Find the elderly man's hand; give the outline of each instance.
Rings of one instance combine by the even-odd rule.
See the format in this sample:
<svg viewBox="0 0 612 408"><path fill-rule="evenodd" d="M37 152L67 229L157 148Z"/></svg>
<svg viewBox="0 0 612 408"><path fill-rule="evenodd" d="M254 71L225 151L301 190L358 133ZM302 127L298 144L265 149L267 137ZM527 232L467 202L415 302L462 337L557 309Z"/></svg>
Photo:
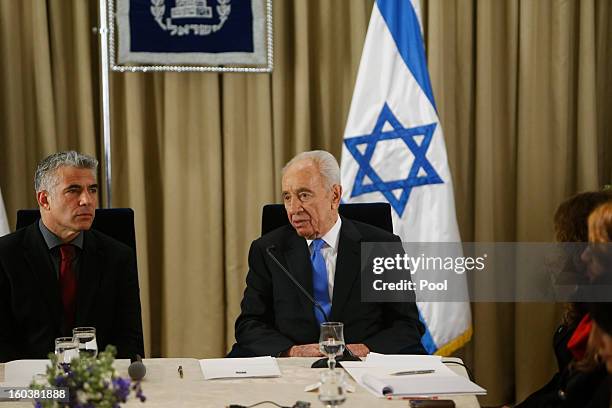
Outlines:
<svg viewBox="0 0 612 408"><path fill-rule="evenodd" d="M288 350L280 356L287 357L323 357L319 350L319 344L307 344L305 345L299 345L293 346Z"/></svg>
<svg viewBox="0 0 612 408"><path fill-rule="evenodd" d="M368 347L364 344L349 344L347 346L354 355L360 357L366 357L367 355L370 351Z"/></svg>
<svg viewBox="0 0 612 408"><path fill-rule="evenodd" d="M318 344L308 344L304 345L299 345L293 346L288 350L280 355L283 357L322 357ZM368 347L364 344L350 344L346 346L351 350L351 352L355 355L359 357L365 357L370 351Z"/></svg>

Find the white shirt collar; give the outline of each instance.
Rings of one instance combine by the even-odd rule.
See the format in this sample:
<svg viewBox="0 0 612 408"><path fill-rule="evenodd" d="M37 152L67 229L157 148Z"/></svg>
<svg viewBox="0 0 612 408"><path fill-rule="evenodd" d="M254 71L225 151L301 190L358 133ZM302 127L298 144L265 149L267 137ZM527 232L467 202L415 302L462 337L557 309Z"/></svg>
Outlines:
<svg viewBox="0 0 612 408"><path fill-rule="evenodd" d="M337 251L339 239L339 234L341 227L342 222L340 216L338 216L337 220L330 230L323 236L321 238L327 245ZM307 240L307 244L309 248L313 240Z"/></svg>

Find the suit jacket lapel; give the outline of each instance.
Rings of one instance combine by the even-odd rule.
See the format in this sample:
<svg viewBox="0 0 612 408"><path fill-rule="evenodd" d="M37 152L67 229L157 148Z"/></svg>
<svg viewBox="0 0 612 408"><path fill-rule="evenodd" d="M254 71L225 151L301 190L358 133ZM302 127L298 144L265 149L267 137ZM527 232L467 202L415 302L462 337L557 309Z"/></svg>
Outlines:
<svg viewBox="0 0 612 408"><path fill-rule="evenodd" d="M81 254L77 296L76 319L76 324L87 323L86 319L99 287L102 274L102 268L104 264L104 257L96 239L92 232L86 231L84 236L83 249Z"/></svg>
<svg viewBox="0 0 612 408"><path fill-rule="evenodd" d="M26 261L35 276L39 279L42 295L50 310L57 327L60 325L62 310L61 298L59 284L55 269L52 263L48 248L38 228L38 221L26 228L27 230L24 240L25 254Z"/></svg>
<svg viewBox="0 0 612 408"><path fill-rule="evenodd" d="M332 321L341 321L342 311L352 291L353 286L360 272L360 251L361 235L352 222L342 216L342 224L340 234L334 281L331 315L330 317Z"/></svg>
<svg viewBox="0 0 612 408"><path fill-rule="evenodd" d="M282 251L288 266L289 271L311 296L313 295L313 284L312 279L313 273L309 254L305 239L298 236L292 228L292 235L289 239L286 247ZM310 310L309 318L314 325L318 326L314 312L314 306L297 287L298 296L302 304L306 310Z"/></svg>

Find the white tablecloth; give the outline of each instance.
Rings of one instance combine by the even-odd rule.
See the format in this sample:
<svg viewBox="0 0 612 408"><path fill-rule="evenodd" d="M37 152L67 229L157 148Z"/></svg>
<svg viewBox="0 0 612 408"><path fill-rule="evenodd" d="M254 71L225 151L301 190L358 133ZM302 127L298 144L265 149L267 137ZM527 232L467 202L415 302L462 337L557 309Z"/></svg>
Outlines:
<svg viewBox="0 0 612 408"><path fill-rule="evenodd" d="M278 360L282 374L280 378L204 380L198 361L193 359L165 358L163 359L144 359L148 373L142 383L143 391L147 398L145 404L132 400L125 406L146 408L153 407L224 407L230 404L250 405L261 401L270 400L282 405L291 406L298 400L311 402L313 408L324 406L318 401L316 392L304 392L304 387L318 381L322 369L311 369L310 364L316 359L310 358L282 358ZM393 401L377 398L348 379L356 387L356 392L347 394L346 407L408 407L407 401L397 400ZM454 396L449 398L454 400L458 408L473 408L480 407L475 396ZM0 408L32 406L32 403L20 402L2 403ZM465 368L451 363L449 367L461 375L466 375ZM117 368L120 375L127 376L127 367L120 364ZM184 375L181 380L177 370L179 365L183 366ZM273 407L268 404L261 407Z"/></svg>

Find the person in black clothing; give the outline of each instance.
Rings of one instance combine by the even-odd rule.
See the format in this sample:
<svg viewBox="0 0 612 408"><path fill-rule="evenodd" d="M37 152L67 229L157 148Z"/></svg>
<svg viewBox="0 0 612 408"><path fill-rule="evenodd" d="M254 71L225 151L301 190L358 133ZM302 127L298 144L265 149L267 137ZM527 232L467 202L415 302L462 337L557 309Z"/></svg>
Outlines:
<svg viewBox="0 0 612 408"><path fill-rule="evenodd" d="M138 280L135 255L131 248L95 230L91 230L98 198L98 185L96 179L97 159L72 151L52 154L39 163L35 179L35 190L41 216L41 220L0 239L0 362L22 359L43 359L54 350L54 338L72 335L73 327L92 326L96 328L97 342L102 351L109 343L117 347L117 358L131 358L144 353Z"/></svg>
<svg viewBox="0 0 612 408"><path fill-rule="evenodd" d="M589 241L594 244L592 250L584 256L585 261L596 265L600 273L596 278L598 284L609 285L612 283L612 249L610 245L612 241L612 199L596 209L589 218ZM612 374L612 303L590 303L589 309L594 322L589 344L596 353L599 360L605 365L608 372Z"/></svg>
<svg viewBox="0 0 612 408"><path fill-rule="evenodd" d="M568 303L566 307L562 323L555 332L553 342L558 367L558 371L546 385L526 398L522 403L518 404L515 408L599 407L601 403L596 395L606 380L606 372L603 366L597 362L595 352L587 346L592 324L587 305L583 303ZM559 206L554 217L555 237L558 242L587 242L589 238L588 223L589 215L600 205L612 199L612 191L580 193L568 199ZM577 258L568 262L580 262Z"/></svg>
<svg viewBox="0 0 612 408"><path fill-rule="evenodd" d="M589 348L594 351L596 358L607 371L608 376L605 382L597 389L593 399L597 401L598 406L609 407L611 403L612 377L612 303L606 302L598 302L589 304L589 312L593 320L593 324L589 339ZM612 239L612 199L601 205L589 216L589 242L594 243L593 247L584 253L583 259L590 264L597 265L598 274L595 278L596 284L607 285L612 284Z"/></svg>
<svg viewBox="0 0 612 408"><path fill-rule="evenodd" d="M249 269L246 279L247 285L241 305L241 315L236 319L235 330L237 342L229 356L273 356L306 357L321 356L318 343L321 321L327 320L297 288L272 259L268 252L272 250L291 275L317 300L322 305L331 321L343 322L346 345L356 356L365 356L370 351L388 354L426 354L421 342L424 330L414 301L381 303L363 302L361 296L360 254L362 242L378 242L399 243L400 238L384 230L339 216L338 209L342 190L338 163L330 153L322 151L300 153L284 167L282 179L282 195L290 224L271 231L252 243L249 253ZM312 260L320 255L325 268L320 276Z"/></svg>

